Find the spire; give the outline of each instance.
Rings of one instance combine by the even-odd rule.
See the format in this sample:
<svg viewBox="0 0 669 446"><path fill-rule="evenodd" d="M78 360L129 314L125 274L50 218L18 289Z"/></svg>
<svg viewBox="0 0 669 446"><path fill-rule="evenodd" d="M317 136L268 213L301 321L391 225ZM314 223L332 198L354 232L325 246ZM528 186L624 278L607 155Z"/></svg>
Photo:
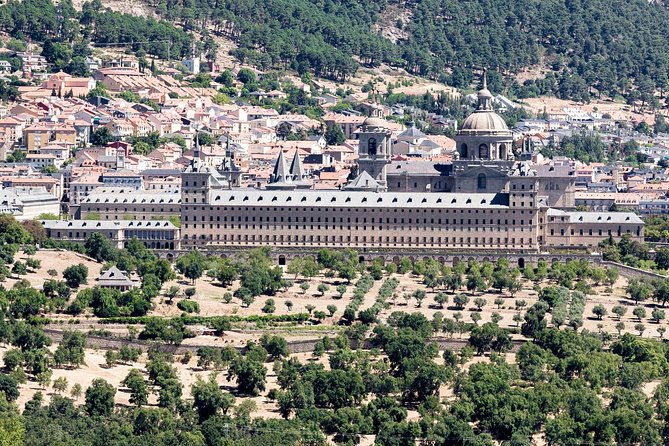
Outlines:
<svg viewBox="0 0 669 446"><path fill-rule="evenodd" d="M485 69L483 70L482 85L482 89L478 93L478 110L484 110L489 111L493 110L492 100L493 96L487 87L487 70Z"/></svg>
<svg viewBox="0 0 669 446"><path fill-rule="evenodd" d="M291 182L291 178L289 174L286 162L282 151L280 151L279 156L275 165L272 175L270 179L270 183L282 183Z"/></svg>
<svg viewBox="0 0 669 446"><path fill-rule="evenodd" d="M234 160L233 162L234 157L230 149L230 136L229 132L225 135L226 139L225 160L224 159L223 165L224 169L233 170L233 168Z"/></svg>
<svg viewBox="0 0 669 446"><path fill-rule="evenodd" d="M201 158L199 142L199 136L197 132L196 131L195 140L195 146L194 150L193 159L191 163L192 169L192 171L197 172L199 169L201 165Z"/></svg>
<svg viewBox="0 0 669 446"><path fill-rule="evenodd" d="M304 172L302 167L301 160L299 154L297 149L291 163L290 171L290 175L293 181L299 182L304 180Z"/></svg>

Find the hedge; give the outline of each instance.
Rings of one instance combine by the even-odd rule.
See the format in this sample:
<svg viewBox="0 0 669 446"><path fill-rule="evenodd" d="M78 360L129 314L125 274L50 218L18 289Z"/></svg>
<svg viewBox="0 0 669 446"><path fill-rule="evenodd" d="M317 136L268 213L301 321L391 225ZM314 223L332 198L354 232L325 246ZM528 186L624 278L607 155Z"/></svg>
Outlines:
<svg viewBox="0 0 669 446"><path fill-rule="evenodd" d="M283 323L287 322L300 323L306 322L309 318L309 313L295 313L297 314L277 315L253 315L244 317L235 315L225 316L208 316L188 315L184 314L179 317L185 325L205 325L212 328L217 325L217 321L226 320L233 323L240 322L247 322L254 323L258 322L273 323ZM165 319L155 316L143 316L139 317L118 317L102 318L97 321L102 324L146 324L148 321L156 319Z"/></svg>

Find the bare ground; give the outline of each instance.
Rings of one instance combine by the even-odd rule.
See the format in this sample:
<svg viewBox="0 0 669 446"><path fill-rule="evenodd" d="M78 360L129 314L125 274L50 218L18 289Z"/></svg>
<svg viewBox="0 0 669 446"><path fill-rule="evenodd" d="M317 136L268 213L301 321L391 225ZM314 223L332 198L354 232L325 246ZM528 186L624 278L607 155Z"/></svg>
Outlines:
<svg viewBox="0 0 669 446"><path fill-rule="evenodd" d="M46 272L53 269L57 272L55 279L62 280L62 273L67 267L81 263L85 265L88 269L88 284L83 286L82 288L94 286L96 278L100 275L102 264L98 263L83 255L71 251L39 250L32 258L39 260L42 266L37 270L19 278L29 280L33 287L41 288L44 282L52 277ZM16 276L12 276L1 284L6 288L10 288L19 280ZM20 252L14 259L24 262L30 257Z"/></svg>

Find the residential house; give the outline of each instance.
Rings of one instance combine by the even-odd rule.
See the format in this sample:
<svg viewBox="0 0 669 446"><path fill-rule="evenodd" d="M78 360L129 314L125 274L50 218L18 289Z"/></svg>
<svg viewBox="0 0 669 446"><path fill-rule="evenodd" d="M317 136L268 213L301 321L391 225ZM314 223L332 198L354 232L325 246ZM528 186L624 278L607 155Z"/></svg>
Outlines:
<svg viewBox="0 0 669 446"><path fill-rule="evenodd" d="M76 135L76 131L73 126L69 124L65 124L49 122L40 122L23 128L23 143L29 152L37 152L43 147L55 143L61 143L76 145L77 141Z"/></svg>

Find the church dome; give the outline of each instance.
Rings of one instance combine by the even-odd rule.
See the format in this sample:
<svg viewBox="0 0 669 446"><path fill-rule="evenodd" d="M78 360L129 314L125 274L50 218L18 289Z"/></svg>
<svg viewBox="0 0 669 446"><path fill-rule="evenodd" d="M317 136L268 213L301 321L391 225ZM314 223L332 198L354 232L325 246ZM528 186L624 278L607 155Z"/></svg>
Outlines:
<svg viewBox="0 0 669 446"><path fill-rule="evenodd" d="M465 120L460 130L464 132L468 131L477 133L484 132L490 133L509 132L508 126L502 117L493 111L489 110L477 110L468 117Z"/></svg>
<svg viewBox="0 0 669 446"><path fill-rule="evenodd" d="M386 129L388 128L387 123L388 122L383 119L378 117L371 116L371 117L366 118L363 122L362 126L368 128L379 128Z"/></svg>
<svg viewBox="0 0 669 446"><path fill-rule="evenodd" d="M482 89L478 93L477 97L478 101L477 109L465 120L460 130L461 134L474 134L478 135L482 134L489 135L509 135L510 133L507 125L503 118L494 111L493 104L493 95L487 88L487 80L484 72Z"/></svg>

